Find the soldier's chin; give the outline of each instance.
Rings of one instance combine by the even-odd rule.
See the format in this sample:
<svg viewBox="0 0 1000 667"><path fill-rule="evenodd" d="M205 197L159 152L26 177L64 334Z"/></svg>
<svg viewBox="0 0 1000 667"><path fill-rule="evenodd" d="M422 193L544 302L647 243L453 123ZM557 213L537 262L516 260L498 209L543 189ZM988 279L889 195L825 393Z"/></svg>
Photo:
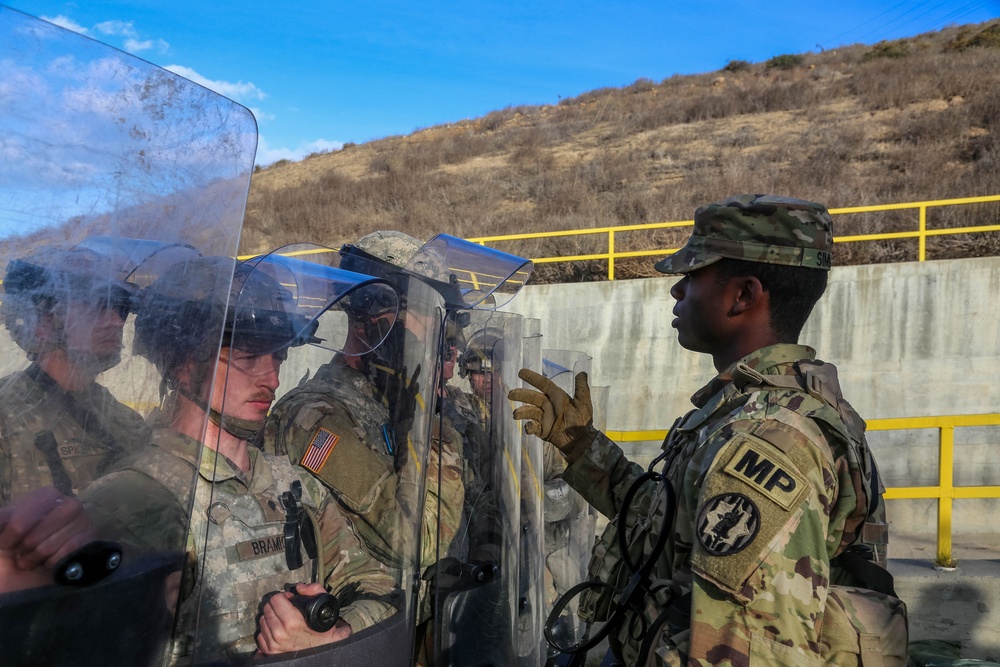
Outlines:
<svg viewBox="0 0 1000 667"><path fill-rule="evenodd" d="M87 372L95 376L116 366L121 360L121 350L118 349L110 352L100 353L95 353L87 351L71 351L69 355L72 362L79 370Z"/></svg>

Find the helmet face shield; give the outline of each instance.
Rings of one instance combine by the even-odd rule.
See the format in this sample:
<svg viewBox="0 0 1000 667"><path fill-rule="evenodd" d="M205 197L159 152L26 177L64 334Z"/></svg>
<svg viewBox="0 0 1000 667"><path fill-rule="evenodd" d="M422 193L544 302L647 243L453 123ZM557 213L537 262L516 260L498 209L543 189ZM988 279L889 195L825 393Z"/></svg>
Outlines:
<svg viewBox="0 0 1000 667"><path fill-rule="evenodd" d="M383 276L391 280L393 275L404 273L418 278L439 290L450 310L475 309L493 310L502 307L526 284L533 270L530 260L485 247L445 234L438 234L417 249L402 268L397 263L400 252L394 252L391 262L354 245L347 245L341 248L342 268ZM382 246L375 244L374 251Z"/></svg>
<svg viewBox="0 0 1000 667"><path fill-rule="evenodd" d="M508 303L527 282L533 270L531 261L445 234L439 234L423 245L406 264L406 271L450 287L454 291L448 305L457 308L497 309Z"/></svg>
<svg viewBox="0 0 1000 667"><path fill-rule="evenodd" d="M254 349L265 349L268 337L277 348L309 344L331 352L340 352L350 356L366 354L378 348L389 334L399 314L400 299L396 291L386 280L337 268L340 256L331 249L313 244L293 244L248 260L243 264L250 269L247 283L240 291L234 311L237 319L233 327L233 340L252 339L258 341ZM352 328L364 327L366 336L352 335ZM271 286L266 289L261 284L266 280Z"/></svg>
<svg viewBox="0 0 1000 667"><path fill-rule="evenodd" d="M192 259L200 254L193 246L185 243L145 239L111 237L107 236L89 236L73 247L92 250L108 257L114 269L127 283L141 289L149 286L169 267L179 262Z"/></svg>

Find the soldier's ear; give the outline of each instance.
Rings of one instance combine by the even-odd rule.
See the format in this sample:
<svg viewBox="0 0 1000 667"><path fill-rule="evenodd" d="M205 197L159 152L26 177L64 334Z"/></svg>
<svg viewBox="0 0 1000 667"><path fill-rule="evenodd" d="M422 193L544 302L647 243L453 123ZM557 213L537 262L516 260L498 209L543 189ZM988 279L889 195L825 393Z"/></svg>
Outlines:
<svg viewBox="0 0 1000 667"><path fill-rule="evenodd" d="M768 312L768 294L764 289L759 279L755 276L733 277L727 285L726 295L730 302L729 316L738 316L757 311Z"/></svg>
<svg viewBox="0 0 1000 667"><path fill-rule="evenodd" d="M198 364L193 360L189 360L178 366L173 372L173 377L177 385L188 391L192 391L194 387L196 375L196 368Z"/></svg>

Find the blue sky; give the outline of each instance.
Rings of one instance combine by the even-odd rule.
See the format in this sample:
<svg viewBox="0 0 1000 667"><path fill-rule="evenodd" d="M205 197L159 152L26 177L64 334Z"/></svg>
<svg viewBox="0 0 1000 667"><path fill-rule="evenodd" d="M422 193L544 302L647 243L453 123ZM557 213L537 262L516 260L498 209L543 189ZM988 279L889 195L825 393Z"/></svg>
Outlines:
<svg viewBox="0 0 1000 667"><path fill-rule="evenodd" d="M157 0L66 2L52 0L2 0L15 9L53 21L191 78L251 108L259 124L258 165L281 159L300 159L310 153L482 115L508 106L551 104L596 88L625 86L643 77L659 81L672 75L715 71L734 58L756 62L784 53L801 53L915 35L954 24L976 23L1000 16L1000 0L858 0L782 2L771 0L703 0L681 3L664 0L498 0L421 2L417 0L266 2L262 0Z"/></svg>

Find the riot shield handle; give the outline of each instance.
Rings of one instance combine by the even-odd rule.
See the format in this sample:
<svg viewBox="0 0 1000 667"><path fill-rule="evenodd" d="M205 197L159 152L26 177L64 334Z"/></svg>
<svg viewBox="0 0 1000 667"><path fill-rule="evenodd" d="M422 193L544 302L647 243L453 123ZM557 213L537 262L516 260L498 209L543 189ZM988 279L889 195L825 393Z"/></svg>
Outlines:
<svg viewBox="0 0 1000 667"><path fill-rule="evenodd" d="M54 572L55 581L62 585L78 587L90 586L102 580L118 569L122 561L122 548L119 543L107 541L93 541L75 550L60 560L56 565Z"/></svg>
<svg viewBox="0 0 1000 667"><path fill-rule="evenodd" d="M324 633L333 628L339 618L341 605L337 597L329 593L323 593L312 596L297 594L288 599L303 615L309 628L315 632Z"/></svg>

